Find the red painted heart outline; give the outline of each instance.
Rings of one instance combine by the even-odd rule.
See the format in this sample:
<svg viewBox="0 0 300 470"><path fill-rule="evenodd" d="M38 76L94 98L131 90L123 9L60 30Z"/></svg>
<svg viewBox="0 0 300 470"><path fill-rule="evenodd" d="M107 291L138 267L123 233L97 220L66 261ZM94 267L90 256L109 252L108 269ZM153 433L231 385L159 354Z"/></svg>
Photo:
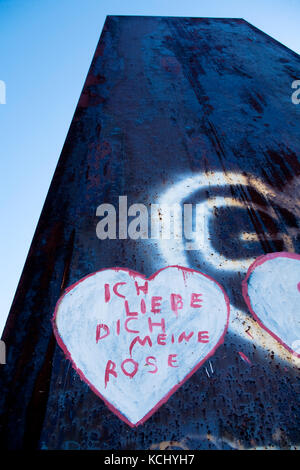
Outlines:
<svg viewBox="0 0 300 470"><path fill-rule="evenodd" d="M134 428L144 423L182 386L216 351L223 342L228 329L230 314L230 304L229 299L223 287L212 277L197 270L190 268L175 265L171 266L167 266L158 270L149 277L148 278L142 274L127 268L117 267L109 268L105 268L89 274L73 284L66 289L57 302L52 319L52 324L55 337L58 344L63 351L66 358L71 362L73 369L77 372L80 377L101 400L103 400L107 407L124 422L132 428ZM221 335L217 343L204 358L199 361L196 365L181 381L171 388L167 394L147 413L138 422L134 423L130 422L116 407L111 404L87 378L80 368L78 368L72 358L71 354L64 343L59 333L56 323L56 318L60 304L66 295L78 285L90 277L100 272L107 271L121 271L126 272L130 275L145 281L152 281L159 273L168 268L176 268L182 271L200 274L215 283L220 289L224 297L227 310L226 322L223 333Z"/></svg>

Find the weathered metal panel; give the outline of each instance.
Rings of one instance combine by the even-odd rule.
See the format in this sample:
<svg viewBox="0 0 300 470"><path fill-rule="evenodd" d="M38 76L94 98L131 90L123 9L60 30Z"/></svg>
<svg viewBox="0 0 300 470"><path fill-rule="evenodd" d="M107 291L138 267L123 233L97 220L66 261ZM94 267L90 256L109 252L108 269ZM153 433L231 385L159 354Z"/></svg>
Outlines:
<svg viewBox="0 0 300 470"><path fill-rule="evenodd" d="M5 448L80 449L145 449L185 448L189 449L274 448L295 448L300 442L299 423L299 363L287 350L260 328L249 312L242 295L241 286L251 259L263 254L279 251L299 252L299 208L300 138L299 129L300 107L291 103L291 82L300 77L300 57L243 20L157 17L111 17L107 19L89 72L43 209L3 335L7 348L6 365L1 365L1 446ZM223 285L231 302L231 324L224 343L217 351L207 366L203 366L142 426L132 429L118 419L78 376L55 342L50 321L57 301L63 290L86 275L105 267L127 267L149 276L163 266L180 263L207 273ZM187 252L185 244L162 243L158 240L99 240L96 236L96 207L105 201L117 207L119 195L128 195L128 205L138 202L147 205L165 200L172 202L204 202L212 211L209 227L209 245L202 249Z"/></svg>

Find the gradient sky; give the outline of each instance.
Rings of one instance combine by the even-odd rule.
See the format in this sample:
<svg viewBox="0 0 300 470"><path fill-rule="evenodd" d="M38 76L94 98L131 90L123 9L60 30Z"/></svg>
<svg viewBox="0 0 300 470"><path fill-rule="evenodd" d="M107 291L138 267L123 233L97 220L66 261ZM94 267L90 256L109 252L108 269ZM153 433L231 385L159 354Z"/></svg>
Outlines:
<svg viewBox="0 0 300 470"><path fill-rule="evenodd" d="M150 15L216 17L237 17L245 19L300 54L299 28L300 0L180 0L0 0L0 48L1 52L0 79L4 81L7 89L6 104L0 104L0 209L1 213L0 256L2 267L0 274L0 333L4 326L47 192L78 100L107 14L126 15Z"/></svg>

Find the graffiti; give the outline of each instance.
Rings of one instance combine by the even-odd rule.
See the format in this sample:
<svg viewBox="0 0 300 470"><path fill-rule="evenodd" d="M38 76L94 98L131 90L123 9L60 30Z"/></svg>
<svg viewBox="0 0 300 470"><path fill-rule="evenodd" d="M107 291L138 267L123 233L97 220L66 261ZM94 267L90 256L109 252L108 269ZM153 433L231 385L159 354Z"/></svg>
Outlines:
<svg viewBox="0 0 300 470"><path fill-rule="evenodd" d="M0 104L6 104L6 85L4 81L2 80L0 80Z"/></svg>
<svg viewBox="0 0 300 470"><path fill-rule="evenodd" d="M130 426L135 426L144 422L211 356L222 342L227 329L229 318L229 301L221 286L209 276L191 269L174 266L162 269L148 279L137 273L119 268L102 270L83 279L70 288L58 302L54 317L54 330L58 342L82 379L86 381L94 392L104 400L109 408Z"/></svg>
<svg viewBox="0 0 300 470"><path fill-rule="evenodd" d="M159 271L148 279L141 275L121 268L100 271L83 279L69 289L59 302L55 314L54 329L58 342L80 376L117 416L131 426L136 426L145 422L175 391L192 374L212 355L222 340L229 320L227 298L219 285L211 278L189 268L180 268L172 266ZM232 275L249 270L243 285L246 290L251 276L251 287L258 300L253 303L263 305L259 300L267 287L258 276L258 286L252 284L256 264L255 257L246 256L239 259L231 259L217 251L212 241L211 230L211 220L216 216L216 209L229 208L257 211L277 219L276 205L280 203L286 206L287 194L278 196L272 187L251 176L231 173L207 173L185 178L166 191L155 206L160 214L160 229L159 246L167 264L173 264L175 252L177 263L189 265L188 252L197 249L205 268L227 272ZM287 340L288 331L269 334L270 330L251 309L252 295L245 297L253 318L231 305L232 314L229 328L232 333L265 348L269 345L281 359L291 361L290 353L298 360L298 346L292 349L300 336L297 328ZM178 236L178 218L175 210L166 212L163 208L178 207L200 189L208 191L209 195L198 202L194 213L199 218L189 240ZM266 205L228 195L228 188L245 189L250 187L275 203ZM261 241L260 233L248 231L239 226L235 232L236 242L249 244ZM281 237L289 248L293 249L293 238L299 230L294 227L284 234L278 230L262 236L271 240ZM128 209L126 199L126 225L121 221L121 238L127 238L127 214L133 216L142 204L135 204ZM243 351L238 351L239 358L251 368L252 362ZM209 380L215 371L210 360L204 369ZM300 289L300 274L294 271L297 296ZM271 309L269 317L274 324L278 320ZM279 316L283 308L278 301L277 310ZM290 325L298 322L295 313ZM220 187L225 194L220 195Z"/></svg>
<svg viewBox="0 0 300 470"><path fill-rule="evenodd" d="M243 283L243 295L250 311L259 324L264 329L289 351L296 356L299 354L292 348L300 338L299 303L300 297L299 287L300 271L300 255L292 253L283 252L281 253L272 253L258 258L250 267Z"/></svg>
<svg viewBox="0 0 300 470"><path fill-rule="evenodd" d="M295 363L296 366L300 367L300 339L293 342L292 345L291 349L294 351L292 355L292 362Z"/></svg>
<svg viewBox="0 0 300 470"><path fill-rule="evenodd" d="M6 346L4 342L5 341L0 340L0 364L6 364Z"/></svg>
<svg viewBox="0 0 300 470"><path fill-rule="evenodd" d="M242 359L244 361L250 365L251 365L251 361L250 360L243 352L239 351L238 353Z"/></svg>

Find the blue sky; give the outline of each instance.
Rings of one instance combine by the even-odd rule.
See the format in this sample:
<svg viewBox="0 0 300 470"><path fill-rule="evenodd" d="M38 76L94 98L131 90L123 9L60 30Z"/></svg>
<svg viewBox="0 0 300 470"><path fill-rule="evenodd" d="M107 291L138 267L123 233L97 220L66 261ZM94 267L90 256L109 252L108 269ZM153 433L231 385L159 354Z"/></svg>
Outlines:
<svg viewBox="0 0 300 470"><path fill-rule="evenodd" d="M0 256L2 267L0 271L0 332L3 329L47 192L96 46L107 14L130 15L154 15L214 17L239 17L245 19L300 54L299 28L300 0L253 0L249 1L221 0L149 0L0 0L0 79L6 83L6 104L0 104L0 212L1 220L0 243Z"/></svg>

